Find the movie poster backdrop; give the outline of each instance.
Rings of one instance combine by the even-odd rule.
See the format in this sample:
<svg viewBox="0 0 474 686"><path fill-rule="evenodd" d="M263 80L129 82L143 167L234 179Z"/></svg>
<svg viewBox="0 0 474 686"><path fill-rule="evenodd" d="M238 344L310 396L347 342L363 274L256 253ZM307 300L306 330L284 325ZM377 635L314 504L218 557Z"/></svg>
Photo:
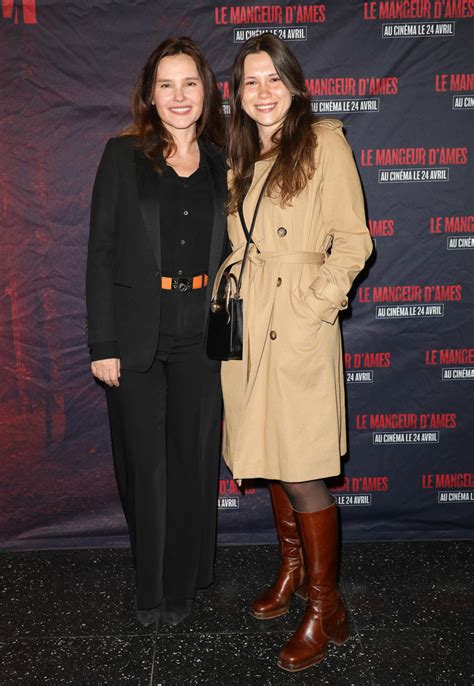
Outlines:
<svg viewBox="0 0 474 686"><path fill-rule="evenodd" d="M472 57L474 4L469 0L445 0L296 3L187 2L159 0L81 3L76 0L2 0L0 18L1 91L0 140L0 317L1 545L12 549L71 546L127 545L126 529L114 483L104 392L91 378L85 332L84 277L91 187L105 141L128 124L131 87L144 61L160 41L171 35L189 35L201 44L217 76L228 114L229 73L236 50L249 37L268 30L288 42L303 66L315 116L342 119L363 183L375 255L353 288L350 311L342 316L350 446L339 477L329 481L341 509L345 540L469 538L473 501L474 276L473 155L474 70ZM247 481L242 493L222 465L219 498L219 541L227 543L266 542L275 540L266 484Z"/></svg>

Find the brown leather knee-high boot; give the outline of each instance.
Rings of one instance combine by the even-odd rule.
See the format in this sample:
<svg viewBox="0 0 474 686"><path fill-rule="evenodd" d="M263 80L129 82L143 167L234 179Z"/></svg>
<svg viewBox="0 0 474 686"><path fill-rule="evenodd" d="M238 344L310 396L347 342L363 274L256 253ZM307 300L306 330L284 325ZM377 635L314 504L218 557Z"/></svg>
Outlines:
<svg viewBox="0 0 474 686"><path fill-rule="evenodd" d="M253 602L250 609L252 616L258 619L270 619L278 617L288 612L291 599L294 593L306 599L306 593L305 572L301 545L295 515L285 491L278 482L269 482L269 488L282 561L277 579L271 587L259 595Z"/></svg>
<svg viewBox="0 0 474 686"><path fill-rule="evenodd" d="M338 539L337 508L335 503L323 510L313 513L295 513L298 518L306 562L308 578L308 597L306 611L302 621L295 633L279 654L278 666L292 672L304 669L320 661L325 657L328 643L342 644L349 638L346 613L336 583Z"/></svg>

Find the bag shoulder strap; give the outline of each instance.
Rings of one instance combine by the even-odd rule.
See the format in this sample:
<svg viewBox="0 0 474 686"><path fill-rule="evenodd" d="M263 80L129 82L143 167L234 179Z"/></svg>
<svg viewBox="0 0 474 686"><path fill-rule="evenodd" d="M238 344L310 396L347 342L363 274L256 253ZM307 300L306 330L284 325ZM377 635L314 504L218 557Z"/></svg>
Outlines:
<svg viewBox="0 0 474 686"><path fill-rule="evenodd" d="M238 207L238 212L240 220L244 233L246 237L249 241L253 242L252 235L260 203L263 197L266 188L268 184L268 175L259 194L256 205L252 219L250 232L248 229L244 216L243 211L243 203L240 203Z"/></svg>
<svg viewBox="0 0 474 686"><path fill-rule="evenodd" d="M259 208L269 181L269 178L271 174L271 169L265 180L258 197L251 223L250 230L248 230L243 214L243 208L242 203L239 204L238 211L243 230L247 238L247 241L237 286L236 295L238 296L241 287L243 275L247 259L250 243L253 242L252 237L258 213Z"/></svg>

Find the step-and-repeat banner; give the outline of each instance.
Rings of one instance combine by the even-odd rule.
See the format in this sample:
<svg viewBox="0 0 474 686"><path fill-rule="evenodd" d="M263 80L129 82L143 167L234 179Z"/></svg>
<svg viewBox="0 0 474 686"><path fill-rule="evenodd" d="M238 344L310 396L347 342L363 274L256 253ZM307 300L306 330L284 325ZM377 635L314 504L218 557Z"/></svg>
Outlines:
<svg viewBox="0 0 474 686"><path fill-rule="evenodd" d="M342 119L365 189L368 220L376 249L368 267L353 289L351 310L343 320L350 451L343 462L343 475L329 483L341 507L345 540L468 538L473 502L474 277L473 156L474 79L472 58L474 3L470 0L443 0L240 4L231 2L99 0L2 0L0 4L0 260L0 409L1 545L12 548L126 544L126 531L114 485L104 394L90 376L85 334L84 276L91 186L105 141L128 124L131 86L151 51L169 35L189 35L201 44L216 73L228 112L229 70L239 45L254 34L268 30L287 41L303 65L315 115ZM223 543L274 541L270 504L264 483L247 483L243 494L223 467L219 497L219 538Z"/></svg>

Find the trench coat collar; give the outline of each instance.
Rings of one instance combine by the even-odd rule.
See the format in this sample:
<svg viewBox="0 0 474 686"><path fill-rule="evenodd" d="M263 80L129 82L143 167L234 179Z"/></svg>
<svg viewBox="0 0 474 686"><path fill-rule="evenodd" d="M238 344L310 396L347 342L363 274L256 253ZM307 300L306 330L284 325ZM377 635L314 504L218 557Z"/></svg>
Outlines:
<svg viewBox="0 0 474 686"><path fill-rule="evenodd" d="M226 193L226 182L222 155L217 147L199 138L198 142L200 150L200 164L206 171L209 177L212 194L210 199L213 204L213 222L211 238L209 264L209 276L211 279L217 270L222 251L222 241L226 223L224 208ZM134 150L138 194L141 211L144 223L158 268L161 269L160 211L159 210L159 182L160 176L153 168L151 161L139 150Z"/></svg>

